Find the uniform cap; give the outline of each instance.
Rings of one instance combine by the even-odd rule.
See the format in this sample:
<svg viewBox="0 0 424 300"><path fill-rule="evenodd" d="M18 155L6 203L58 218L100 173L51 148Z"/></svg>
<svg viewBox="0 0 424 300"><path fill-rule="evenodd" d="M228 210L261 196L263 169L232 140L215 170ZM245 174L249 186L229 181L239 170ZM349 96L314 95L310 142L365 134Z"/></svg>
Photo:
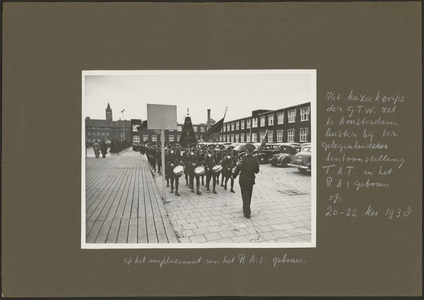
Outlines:
<svg viewBox="0 0 424 300"><path fill-rule="evenodd" d="M255 150L256 147L252 144L246 144L245 148L250 151Z"/></svg>

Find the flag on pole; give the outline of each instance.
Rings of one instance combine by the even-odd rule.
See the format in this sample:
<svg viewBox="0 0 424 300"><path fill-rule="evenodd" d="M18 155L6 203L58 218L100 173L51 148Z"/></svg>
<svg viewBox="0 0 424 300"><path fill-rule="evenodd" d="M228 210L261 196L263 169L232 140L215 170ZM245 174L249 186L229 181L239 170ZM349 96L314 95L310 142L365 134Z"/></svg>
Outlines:
<svg viewBox="0 0 424 300"><path fill-rule="evenodd" d="M138 131L140 131L144 128L147 128L147 120L146 120L139 126L138 127Z"/></svg>
<svg viewBox="0 0 424 300"><path fill-rule="evenodd" d="M179 140L179 144L184 147L191 144L196 143L197 145L197 140L192 124L191 118L189 116L185 116L185 121L182 129L182 133Z"/></svg>
<svg viewBox="0 0 424 300"><path fill-rule="evenodd" d="M205 142L210 141L218 140L223 126L224 118L222 118L222 119L209 128L209 129L202 137Z"/></svg>
<svg viewBox="0 0 424 300"><path fill-rule="evenodd" d="M267 129L264 136L263 137L263 138L261 142L260 148L261 148L265 147L267 134L268 133L268 129Z"/></svg>

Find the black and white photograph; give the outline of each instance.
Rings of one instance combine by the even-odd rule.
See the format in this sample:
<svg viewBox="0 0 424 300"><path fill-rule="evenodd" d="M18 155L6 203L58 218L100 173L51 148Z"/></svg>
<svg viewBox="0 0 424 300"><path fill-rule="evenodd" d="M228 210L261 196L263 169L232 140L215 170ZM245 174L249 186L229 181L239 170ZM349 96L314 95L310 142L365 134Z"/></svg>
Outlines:
<svg viewBox="0 0 424 300"><path fill-rule="evenodd" d="M299 248L316 247L315 136L316 70L206 70L202 71L82 71L82 78L82 173L82 248L219 248L236 247L259 248Z"/></svg>

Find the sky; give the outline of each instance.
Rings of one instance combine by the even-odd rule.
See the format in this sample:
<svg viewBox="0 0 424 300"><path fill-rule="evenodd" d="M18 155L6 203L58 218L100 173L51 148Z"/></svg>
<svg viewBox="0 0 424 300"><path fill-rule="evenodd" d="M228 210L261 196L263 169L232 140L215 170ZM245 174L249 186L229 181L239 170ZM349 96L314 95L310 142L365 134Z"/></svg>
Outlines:
<svg viewBox="0 0 424 300"><path fill-rule="evenodd" d="M315 74L304 70L291 71L275 70L235 70L231 71L83 71L83 117L89 117L93 119L105 119L105 110L109 102L113 115L113 120L126 119L138 119L145 120L147 116L147 104L177 105L177 123L183 123L188 107L193 124L206 123L207 115L207 109L211 109L211 118L218 121L223 117L227 106L225 121L230 121L250 116L253 110L262 109L274 110L312 101L311 95L315 95Z"/></svg>

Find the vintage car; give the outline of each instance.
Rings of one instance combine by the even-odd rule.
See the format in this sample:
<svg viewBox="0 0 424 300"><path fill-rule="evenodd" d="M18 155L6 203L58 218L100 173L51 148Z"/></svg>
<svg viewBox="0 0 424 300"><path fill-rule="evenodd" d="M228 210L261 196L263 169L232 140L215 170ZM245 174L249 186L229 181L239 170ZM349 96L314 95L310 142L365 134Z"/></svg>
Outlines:
<svg viewBox="0 0 424 300"><path fill-rule="evenodd" d="M240 158L244 156L246 151L245 147L247 143L240 143L236 145L235 145L233 149L233 151L238 158ZM251 143L257 148L254 150L254 154L257 149L258 149L261 144L259 143Z"/></svg>
<svg viewBox="0 0 424 300"><path fill-rule="evenodd" d="M300 172L304 173L308 171L311 171L311 146L303 146L301 150L302 151L297 154L296 154L294 159L293 162L289 164L289 166L296 167L297 167Z"/></svg>
<svg viewBox="0 0 424 300"><path fill-rule="evenodd" d="M270 163L270 159L273 155L281 153L281 150L280 145L274 144L265 144L267 145L257 147L253 152L253 157L257 157L260 164Z"/></svg>
<svg viewBox="0 0 424 300"><path fill-rule="evenodd" d="M277 166L281 165L283 167L288 167L290 163L294 160L296 154L300 151L300 147L296 144L288 143L278 144L280 152L271 156L270 161L272 166Z"/></svg>

